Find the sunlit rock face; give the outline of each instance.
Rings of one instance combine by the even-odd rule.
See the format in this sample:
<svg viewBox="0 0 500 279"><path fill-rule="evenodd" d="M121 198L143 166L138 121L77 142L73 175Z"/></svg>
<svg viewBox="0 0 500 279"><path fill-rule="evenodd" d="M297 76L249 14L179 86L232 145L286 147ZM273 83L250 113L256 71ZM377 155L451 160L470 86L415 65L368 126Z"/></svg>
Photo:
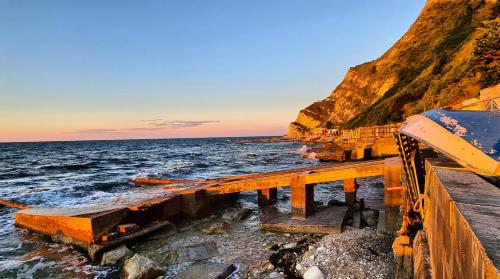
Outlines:
<svg viewBox="0 0 500 279"><path fill-rule="evenodd" d="M293 138L309 129L337 125L349 128L372 125L377 125L402 121L407 116L433 108L447 106L478 95L480 89L498 84L500 70L498 50L500 19L494 18L500 9L498 1L464 0L428 0L417 19L400 39L378 59L350 68L342 82L323 100L314 103L299 112L296 120L290 124L288 136Z"/></svg>

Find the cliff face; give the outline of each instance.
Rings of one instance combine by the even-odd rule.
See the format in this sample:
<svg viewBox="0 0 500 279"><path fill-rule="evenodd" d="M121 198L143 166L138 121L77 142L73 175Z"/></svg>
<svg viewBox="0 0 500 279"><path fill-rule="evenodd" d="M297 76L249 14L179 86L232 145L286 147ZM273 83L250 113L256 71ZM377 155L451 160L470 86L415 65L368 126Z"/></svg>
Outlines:
<svg viewBox="0 0 500 279"><path fill-rule="evenodd" d="M497 16L500 8L496 0L429 0L412 26L389 50L376 60L350 68L344 79L331 93L326 99L314 103L300 111L296 121L290 124L289 137L297 137L303 132L312 128L338 126L350 128L367 125L379 125L403 120L406 116L436 107L441 107L459 102L477 95L480 89L500 82L499 56L500 52L500 20Z"/></svg>

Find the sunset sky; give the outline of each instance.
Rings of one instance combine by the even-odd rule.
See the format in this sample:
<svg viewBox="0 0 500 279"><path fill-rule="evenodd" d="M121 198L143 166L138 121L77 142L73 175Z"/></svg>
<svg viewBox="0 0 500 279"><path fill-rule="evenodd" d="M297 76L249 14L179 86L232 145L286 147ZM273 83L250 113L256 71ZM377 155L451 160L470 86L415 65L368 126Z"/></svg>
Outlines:
<svg viewBox="0 0 500 279"><path fill-rule="evenodd" d="M410 26L424 5L425 0L349 1L299 1L289 0L237 1L233 0L209 1L65 1L0 1L0 142L21 141L190 137L271 135L282 135L286 133L288 123L294 120L300 109L327 96L342 79L349 67L374 59L390 47Z"/></svg>

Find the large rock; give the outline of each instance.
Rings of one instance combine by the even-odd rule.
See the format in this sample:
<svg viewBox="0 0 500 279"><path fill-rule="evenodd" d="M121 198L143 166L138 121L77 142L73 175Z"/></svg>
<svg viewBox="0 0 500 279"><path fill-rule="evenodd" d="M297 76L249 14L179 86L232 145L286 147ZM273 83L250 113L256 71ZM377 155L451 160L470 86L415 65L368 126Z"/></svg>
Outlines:
<svg viewBox="0 0 500 279"><path fill-rule="evenodd" d="M126 279L154 279L160 276L164 275L164 269L154 262L148 258L138 254L135 254L134 256L126 260L124 264L123 268L121 272L121 278Z"/></svg>
<svg viewBox="0 0 500 279"><path fill-rule="evenodd" d="M128 258L129 258L134 254L124 245L122 245L112 250L105 252L102 257L101 261L101 265L115 265L123 261Z"/></svg>
<svg viewBox="0 0 500 279"><path fill-rule="evenodd" d="M304 279L325 279L325 277L323 273L317 266L313 266L306 271L303 276Z"/></svg>
<svg viewBox="0 0 500 279"><path fill-rule="evenodd" d="M224 279L230 276L237 268L233 265L228 264L210 263L194 264L190 266L184 271L179 274L176 278L179 279Z"/></svg>

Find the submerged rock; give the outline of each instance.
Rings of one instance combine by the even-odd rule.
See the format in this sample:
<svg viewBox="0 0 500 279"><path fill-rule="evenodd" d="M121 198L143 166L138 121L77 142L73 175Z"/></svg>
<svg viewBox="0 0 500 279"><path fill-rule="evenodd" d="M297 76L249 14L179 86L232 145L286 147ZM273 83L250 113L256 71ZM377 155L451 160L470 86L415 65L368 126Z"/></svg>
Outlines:
<svg viewBox="0 0 500 279"><path fill-rule="evenodd" d="M150 259L139 254L135 254L134 256L126 260L123 267L121 274L121 278L126 279L151 279L156 278L164 274L164 269Z"/></svg>
<svg viewBox="0 0 500 279"><path fill-rule="evenodd" d="M230 229L231 225L227 222L223 222L221 223L217 223L209 225L209 226L202 229L201 230L202 233L207 234L223 234L227 233Z"/></svg>
<svg viewBox="0 0 500 279"><path fill-rule="evenodd" d="M125 245L122 245L112 250L108 251L106 251L103 255L101 261L101 265L115 265L123 261L128 258L130 258L133 254L133 252L128 249Z"/></svg>
<svg viewBox="0 0 500 279"><path fill-rule="evenodd" d="M190 266L184 271L179 274L176 278L179 279L194 279L192 278L201 279L221 279L229 277L233 272L238 269L233 265L228 264L212 263L201 263L199 264L194 264Z"/></svg>
<svg viewBox="0 0 500 279"><path fill-rule="evenodd" d="M306 271L303 276L304 279L324 279L325 277L323 273L317 266L313 266Z"/></svg>

